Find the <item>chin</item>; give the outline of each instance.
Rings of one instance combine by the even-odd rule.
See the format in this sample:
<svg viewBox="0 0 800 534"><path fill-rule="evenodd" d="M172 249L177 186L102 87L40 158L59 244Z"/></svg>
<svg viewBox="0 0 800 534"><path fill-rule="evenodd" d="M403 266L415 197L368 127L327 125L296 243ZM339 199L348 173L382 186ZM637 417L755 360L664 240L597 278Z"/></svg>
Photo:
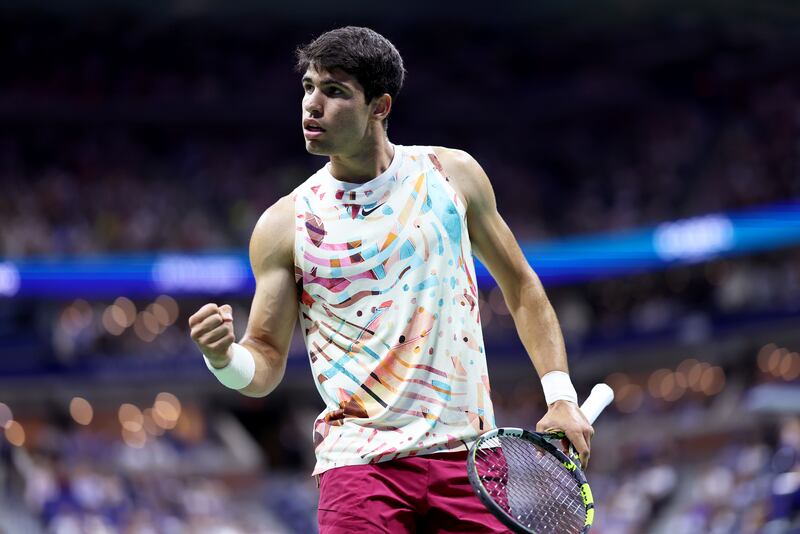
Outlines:
<svg viewBox="0 0 800 534"><path fill-rule="evenodd" d="M330 155L330 151L323 146L316 142L307 140L305 143L305 148L308 153L313 155L328 156Z"/></svg>

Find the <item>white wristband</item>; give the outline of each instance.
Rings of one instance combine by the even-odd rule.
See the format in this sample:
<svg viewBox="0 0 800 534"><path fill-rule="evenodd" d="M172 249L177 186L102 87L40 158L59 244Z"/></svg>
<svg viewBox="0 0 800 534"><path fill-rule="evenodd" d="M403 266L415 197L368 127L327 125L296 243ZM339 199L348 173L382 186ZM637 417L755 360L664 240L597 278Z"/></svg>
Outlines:
<svg viewBox="0 0 800 534"><path fill-rule="evenodd" d="M542 386L547 404L549 405L559 400L567 400L577 404L578 400L576 391L567 373L562 371L552 371L545 374L541 379Z"/></svg>
<svg viewBox="0 0 800 534"><path fill-rule="evenodd" d="M213 367L207 357L203 356L208 368L217 378L222 384L231 389L239 390L249 385L253 379L255 372L255 361L253 356L248 349L234 342L230 347L231 357L230 363L222 368L217 368Z"/></svg>

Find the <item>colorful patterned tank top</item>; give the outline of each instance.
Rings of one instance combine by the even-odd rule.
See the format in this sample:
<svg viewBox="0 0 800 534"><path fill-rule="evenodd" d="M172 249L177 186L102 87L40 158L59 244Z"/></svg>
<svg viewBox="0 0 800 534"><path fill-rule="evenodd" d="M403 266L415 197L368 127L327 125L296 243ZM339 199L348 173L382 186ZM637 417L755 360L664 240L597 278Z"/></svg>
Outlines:
<svg viewBox="0 0 800 534"><path fill-rule="evenodd" d="M477 288L464 207L430 147L396 147L392 163L384 173L362 185L336 181L325 166L295 190L295 272L300 291L300 320L315 382L327 408L315 422L313 433L317 462L314 475L338 466L372 463L403 457L463 449L480 434L495 426L479 314Z"/></svg>

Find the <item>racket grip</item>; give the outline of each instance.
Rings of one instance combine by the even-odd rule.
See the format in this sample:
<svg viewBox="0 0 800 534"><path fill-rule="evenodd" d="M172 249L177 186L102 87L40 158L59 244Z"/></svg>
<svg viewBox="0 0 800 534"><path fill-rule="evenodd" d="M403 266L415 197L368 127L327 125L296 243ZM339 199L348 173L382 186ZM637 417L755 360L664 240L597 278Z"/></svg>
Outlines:
<svg viewBox="0 0 800 534"><path fill-rule="evenodd" d="M614 393L611 387L604 383L600 383L593 386L591 393L580 408L586 417L590 424L593 424L602 411L609 405L614 398Z"/></svg>

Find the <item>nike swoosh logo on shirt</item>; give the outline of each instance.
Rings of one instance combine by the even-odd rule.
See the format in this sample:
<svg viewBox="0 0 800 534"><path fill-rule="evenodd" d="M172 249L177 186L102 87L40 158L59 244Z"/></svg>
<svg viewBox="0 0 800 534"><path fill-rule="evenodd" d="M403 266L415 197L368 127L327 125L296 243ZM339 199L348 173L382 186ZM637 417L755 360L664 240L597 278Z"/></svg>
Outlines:
<svg viewBox="0 0 800 534"><path fill-rule="evenodd" d="M371 209L367 210L368 209L362 209L362 215L366 217L385 204L386 203L382 203L380 204L375 206Z"/></svg>

